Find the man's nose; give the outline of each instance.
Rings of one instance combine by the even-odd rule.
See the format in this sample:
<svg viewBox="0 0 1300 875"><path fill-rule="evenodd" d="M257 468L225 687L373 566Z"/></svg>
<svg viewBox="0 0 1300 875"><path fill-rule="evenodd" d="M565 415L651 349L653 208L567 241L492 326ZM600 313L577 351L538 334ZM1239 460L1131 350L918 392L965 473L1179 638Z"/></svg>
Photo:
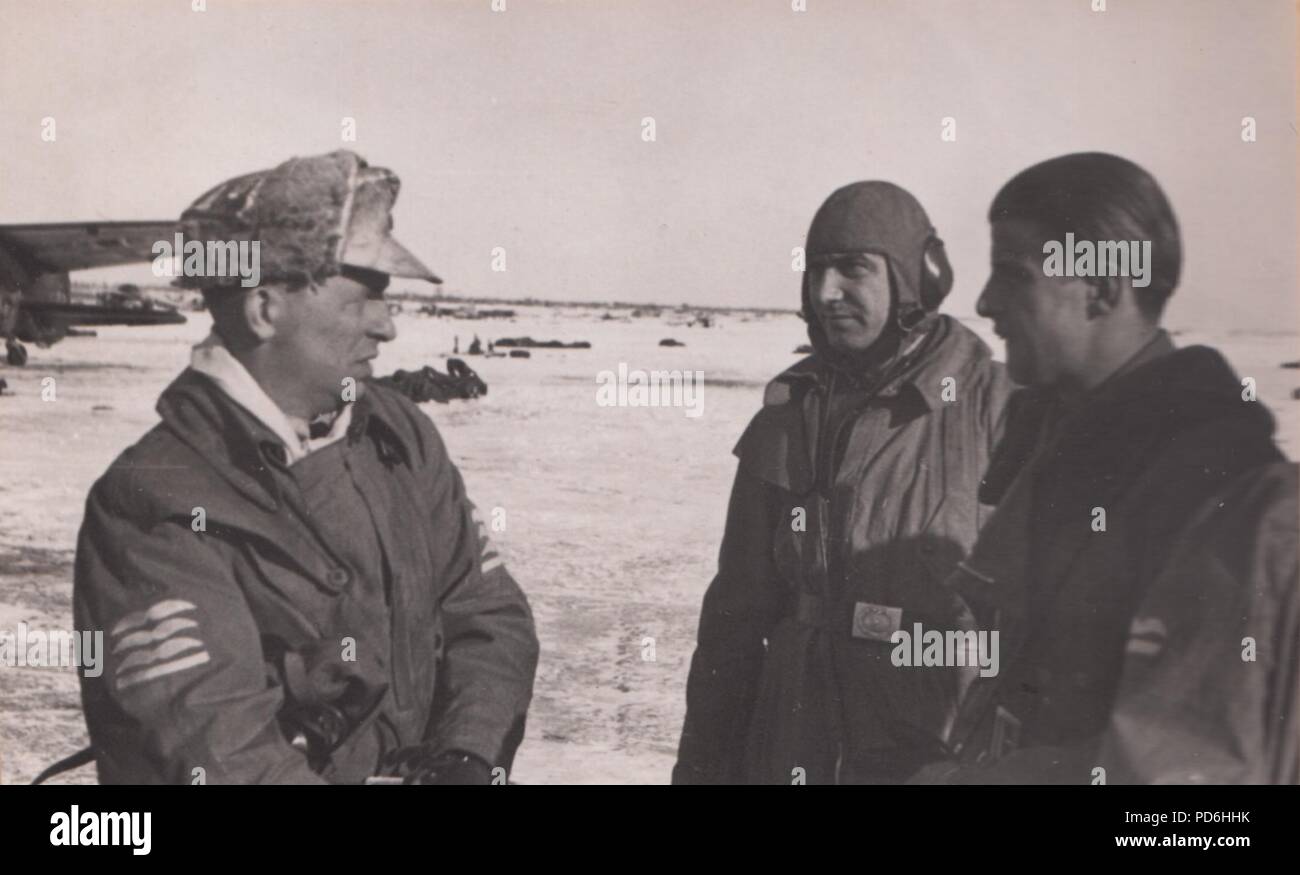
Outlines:
<svg viewBox="0 0 1300 875"><path fill-rule="evenodd" d="M837 281L838 273L831 268L814 271L810 279L811 283L811 292L814 300L819 303L828 303L841 300L844 296Z"/></svg>
<svg viewBox="0 0 1300 875"><path fill-rule="evenodd" d="M382 342L388 342L394 340L397 334L396 328L388 309L387 303L383 301L373 301L368 304L371 311L366 334Z"/></svg>

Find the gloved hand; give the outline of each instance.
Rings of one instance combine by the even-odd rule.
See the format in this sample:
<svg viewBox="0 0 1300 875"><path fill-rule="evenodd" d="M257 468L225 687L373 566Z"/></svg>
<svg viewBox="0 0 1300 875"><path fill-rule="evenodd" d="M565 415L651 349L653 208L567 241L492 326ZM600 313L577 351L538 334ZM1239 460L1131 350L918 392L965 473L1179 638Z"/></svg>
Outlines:
<svg viewBox="0 0 1300 875"><path fill-rule="evenodd" d="M477 756L461 751L445 751L435 754L425 745L415 745L396 750L384 759L384 772L403 778L403 784L428 785L490 785L492 777L490 766Z"/></svg>

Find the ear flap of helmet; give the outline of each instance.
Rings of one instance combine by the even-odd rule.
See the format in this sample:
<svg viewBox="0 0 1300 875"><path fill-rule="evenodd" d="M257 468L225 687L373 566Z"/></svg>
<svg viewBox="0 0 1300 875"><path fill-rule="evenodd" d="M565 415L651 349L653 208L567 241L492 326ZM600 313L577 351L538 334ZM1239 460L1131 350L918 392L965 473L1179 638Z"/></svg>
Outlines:
<svg viewBox="0 0 1300 875"><path fill-rule="evenodd" d="M937 235L931 234L923 249L922 255L920 293L921 303L925 310L932 312L938 309L940 305L952 288L954 277L953 270L947 257L944 243Z"/></svg>
<svg viewBox="0 0 1300 875"><path fill-rule="evenodd" d="M922 248L919 289L911 294L909 287L901 287L898 302L897 324L904 333L912 331L924 322L927 314L936 312L953 285L953 272L942 240L931 230Z"/></svg>

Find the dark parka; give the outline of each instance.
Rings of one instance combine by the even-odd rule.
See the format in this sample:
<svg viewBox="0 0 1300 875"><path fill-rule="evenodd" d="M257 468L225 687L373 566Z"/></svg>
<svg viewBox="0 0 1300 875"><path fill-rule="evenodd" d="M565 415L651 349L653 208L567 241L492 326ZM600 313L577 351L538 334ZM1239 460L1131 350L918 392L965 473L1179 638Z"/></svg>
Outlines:
<svg viewBox="0 0 1300 875"><path fill-rule="evenodd" d="M739 461L716 575L705 596L687 691L687 711L674 778L677 782L899 781L936 755L956 707L956 674L895 667L889 659L893 645L861 613L863 604L901 609L900 627L955 628L954 603L941 583L974 541L984 515L976 494L1000 430L1010 383L981 340L955 320L941 315L919 352L880 391L846 392L852 407L835 435L818 434L838 376L819 353L796 364L768 385L764 404L735 448ZM817 470L821 441L833 441L832 470Z"/></svg>
<svg viewBox="0 0 1300 875"><path fill-rule="evenodd" d="M382 568L350 568L302 511L277 438L205 377L187 369L162 395L157 408L163 421L116 461L90 492L78 546L74 600L75 628L105 630L107 657L101 677L82 677L83 703L101 781L109 783L268 783L357 782L376 772L383 757L395 748L425 743L434 752L459 749L506 768L521 737L539 649L526 599L490 545L438 433L422 412L392 389L371 383L356 403L346 442L348 470L370 511L383 557ZM303 740L330 738L332 753L307 744Z"/></svg>
<svg viewBox="0 0 1300 875"><path fill-rule="evenodd" d="M1153 582L1169 571L1179 539L1201 508L1239 475L1282 458L1271 438L1273 423L1269 412L1249 394L1218 352L1202 346L1176 350L1162 332L1131 363L1068 410L1055 401L1035 402L1028 393L1015 399L1008 435L989 474L989 493L1007 489L975 548L949 583L971 608L980 626L1000 633L1000 673L995 677L976 679L964 701L951 739L965 768L946 780L976 783L1091 783L1097 778L1098 747L1110 721L1130 639L1144 631L1132 626Z"/></svg>

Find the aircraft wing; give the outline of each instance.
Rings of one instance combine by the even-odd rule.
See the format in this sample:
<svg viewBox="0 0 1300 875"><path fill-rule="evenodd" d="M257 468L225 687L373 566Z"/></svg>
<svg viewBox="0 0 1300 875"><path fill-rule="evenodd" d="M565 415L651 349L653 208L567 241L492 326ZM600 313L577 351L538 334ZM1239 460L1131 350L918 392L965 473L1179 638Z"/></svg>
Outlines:
<svg viewBox="0 0 1300 875"><path fill-rule="evenodd" d="M187 319L173 307L148 302L120 306L23 300L21 304L22 311L38 325L46 327L69 326L86 326L183 324Z"/></svg>
<svg viewBox="0 0 1300 875"><path fill-rule="evenodd" d="M43 271L70 271L153 260L153 245L160 240L172 241L177 228L176 221L143 221L139 222L96 222L14 225L0 225L0 245L17 251Z"/></svg>

